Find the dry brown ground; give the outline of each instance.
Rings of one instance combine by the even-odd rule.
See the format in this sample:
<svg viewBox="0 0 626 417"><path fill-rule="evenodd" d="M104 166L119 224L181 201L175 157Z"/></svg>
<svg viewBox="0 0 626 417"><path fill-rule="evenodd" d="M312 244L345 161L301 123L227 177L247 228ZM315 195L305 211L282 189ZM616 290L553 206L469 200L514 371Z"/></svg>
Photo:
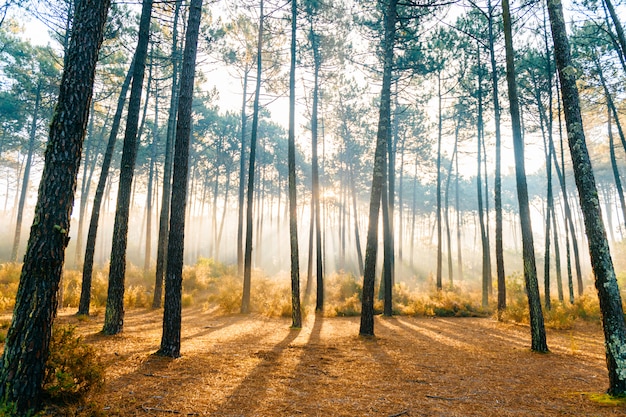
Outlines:
<svg viewBox="0 0 626 417"><path fill-rule="evenodd" d="M134 309L126 313L124 334L114 336L101 336L102 317L79 321L67 311L58 320L76 324L80 333L101 352L106 366L107 381L103 398L104 409L109 416L157 416L178 415L211 416L550 416L556 415L589 416L625 415L626 405L608 406L591 400L590 395L602 393L608 386L600 325L579 323L574 330L548 330L549 355L529 352L529 328L482 318L376 318L376 338L358 338L359 318L325 318L309 314L301 331L289 329L290 320L252 315L222 315L197 308L183 310L182 357L176 360L153 356L160 344L161 312Z"/></svg>

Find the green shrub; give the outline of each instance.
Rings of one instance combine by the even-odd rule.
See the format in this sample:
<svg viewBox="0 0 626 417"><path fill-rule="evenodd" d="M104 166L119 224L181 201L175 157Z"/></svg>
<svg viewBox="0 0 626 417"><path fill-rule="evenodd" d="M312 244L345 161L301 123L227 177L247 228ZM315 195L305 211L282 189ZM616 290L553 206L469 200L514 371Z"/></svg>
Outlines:
<svg viewBox="0 0 626 417"><path fill-rule="evenodd" d="M50 353L46 364L43 388L45 394L49 401L55 403L69 403L83 400L90 393L99 391L103 387L104 381L104 367L94 349L83 342L81 338L75 334L75 328L71 326L58 326L54 325L50 345Z"/></svg>

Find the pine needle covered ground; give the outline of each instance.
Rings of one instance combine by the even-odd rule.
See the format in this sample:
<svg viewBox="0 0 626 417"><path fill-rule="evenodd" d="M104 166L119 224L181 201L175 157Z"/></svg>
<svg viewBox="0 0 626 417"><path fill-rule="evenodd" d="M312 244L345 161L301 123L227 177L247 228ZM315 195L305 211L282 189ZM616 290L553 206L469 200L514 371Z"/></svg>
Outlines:
<svg viewBox="0 0 626 417"><path fill-rule="evenodd" d="M225 315L217 310L196 306L183 309L182 357L174 360L152 355L160 347L161 311L134 309L127 312L123 335L101 336L102 317L78 318L69 311L61 313L58 322L76 325L76 331L99 352L106 367L106 384L95 400L105 416L402 416L522 416L555 415L590 416L625 415L626 407L623 402L605 401L601 394L608 386L604 357L602 330L598 323L576 321L571 330L548 329L549 355L529 352L529 332L526 326L498 322L491 318L419 318L412 317L376 318L376 338L358 338L359 317L325 317L308 314L302 329L289 329L289 319L252 315Z"/></svg>

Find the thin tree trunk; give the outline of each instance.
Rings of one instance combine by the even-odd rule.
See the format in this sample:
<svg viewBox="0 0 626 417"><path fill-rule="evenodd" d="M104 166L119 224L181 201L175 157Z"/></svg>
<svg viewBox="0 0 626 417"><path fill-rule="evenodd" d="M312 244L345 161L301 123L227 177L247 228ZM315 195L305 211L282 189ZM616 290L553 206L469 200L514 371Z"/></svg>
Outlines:
<svg viewBox="0 0 626 417"><path fill-rule="evenodd" d="M436 213L437 235L437 247L436 280L436 287L439 292L442 288L442 220L441 181L441 156L442 134L443 119L442 110L441 74L441 70L437 72L437 80L438 116L437 145L436 174Z"/></svg>
<svg viewBox="0 0 626 417"><path fill-rule="evenodd" d="M152 249L152 215L154 176L154 167L157 156L158 134L159 125L158 121L159 109L159 95L158 80L155 80L155 94L154 99L155 101L153 134L151 148L151 155L149 165L149 171L147 188L146 211L146 235L144 263L144 274L150 269Z"/></svg>
<svg viewBox="0 0 626 417"><path fill-rule="evenodd" d="M626 203L624 195L624 191L621 180L616 158L615 151L614 139L612 129L611 117L611 113L609 110L607 117L610 156L613 175L614 177L615 185L618 195L622 212L622 223L626 228Z"/></svg>
<svg viewBox="0 0 626 417"><path fill-rule="evenodd" d="M17 262L18 258L18 252L20 241L23 215L29 184L29 179L36 138L37 124L39 120L39 114L41 99L42 80L39 80L37 84L36 96L33 111L30 130L27 154L25 164L20 196L18 204L17 215L14 238L11 257L12 261Z"/></svg>
<svg viewBox="0 0 626 417"><path fill-rule="evenodd" d="M490 253L487 234L484 217L483 199L482 192L482 142L484 139L483 112L482 72L480 68L480 45L477 45L477 62L479 67L478 72L478 106L477 129L477 175L476 179L477 189L478 213L478 218L480 227L480 231L482 252L482 306L487 307L489 303L490 260Z"/></svg>
<svg viewBox="0 0 626 417"><path fill-rule="evenodd" d="M455 141L452 155L450 161L446 180L445 193L445 214L444 212L447 240L448 264L448 271L449 287L452 291L454 287L454 283L452 261L452 249L451 234L449 218L449 193L452 174L453 163L457 157L458 140L459 128L459 124L456 124L455 131Z"/></svg>
<svg viewBox="0 0 626 417"><path fill-rule="evenodd" d="M257 74L255 93L253 108L253 116L251 132L250 157L249 162L248 181L247 188L246 233L244 259L244 274L241 313L249 313L250 309L251 272L252 264L253 204L253 199L255 180L255 167L256 151L259 116L259 102L261 85L262 69L262 54L263 36L264 14L263 10L264 0L260 0L260 11L257 50Z"/></svg>
<svg viewBox="0 0 626 417"><path fill-rule="evenodd" d="M243 82L243 95L241 111L241 142L239 166L238 218L237 241L237 256L238 274L242 277L244 268L243 243L243 220L244 206L245 184L245 149L246 137L247 117L246 113L247 97L247 89L249 69L246 69L244 73Z"/></svg>
<svg viewBox="0 0 626 417"><path fill-rule="evenodd" d="M78 311L77 314L84 315L89 315L94 258L97 234L102 203L115 145L121 121L124 106L134 70L134 59L133 59L121 88L116 110L110 132L101 168L99 180L96 188L86 243L84 260L82 272L81 292Z"/></svg>
<svg viewBox="0 0 626 417"><path fill-rule="evenodd" d="M352 198L352 204L354 220L355 242L357 254L357 259L359 270L359 274L362 278L364 271L363 258L360 239L357 208L357 203L356 188L354 178L354 167L351 163L350 174L350 183Z"/></svg>

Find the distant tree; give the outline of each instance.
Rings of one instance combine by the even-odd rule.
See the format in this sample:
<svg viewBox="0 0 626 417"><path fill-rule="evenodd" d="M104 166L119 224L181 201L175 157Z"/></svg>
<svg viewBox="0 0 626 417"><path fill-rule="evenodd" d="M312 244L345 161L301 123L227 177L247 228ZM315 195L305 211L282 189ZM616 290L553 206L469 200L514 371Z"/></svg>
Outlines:
<svg viewBox="0 0 626 417"><path fill-rule="evenodd" d="M138 144L138 126L144 75L150 35L150 24L152 9L152 0L143 0L139 29L139 37L134 59L133 76L128 108L120 175L110 263L109 281L103 333L112 335L121 332L123 328L126 257L131 190Z"/></svg>
<svg viewBox="0 0 626 417"><path fill-rule="evenodd" d="M572 65L570 47L563 14L562 3L558 0L548 2L548 9L555 51L556 62L560 81L571 157L573 162L575 178L584 219L585 228L588 240L591 262L600 304L605 341L606 359L609 377L609 386L608 393L612 395L626 395L626 326L620 293L616 278L600 207L597 188L585 140L575 71Z"/></svg>
<svg viewBox="0 0 626 417"><path fill-rule="evenodd" d="M6 338L0 371L0 398L7 402L14 402L20 415L26 415L35 410L39 404L46 361L48 357L52 323L57 311L57 294L62 271L70 224L70 214L73 206L83 140L87 122L95 75L95 69L110 2L106 0L81 0L78 4L74 24L74 31L69 48L57 104L50 128L44 168L32 227L20 279L12 321Z"/></svg>
<svg viewBox="0 0 626 417"><path fill-rule="evenodd" d="M26 153L20 191L12 251L10 259L14 261L18 261L18 255L24 210L28 193L31 168L37 152L41 146L37 140L42 127L47 126L52 109L53 97L57 92L59 77L59 67L55 60L55 54L50 47L38 47L23 43L20 49L15 45L8 50L13 52L4 69L4 73L12 83L11 93L21 102L21 108L30 118L27 135L28 138L21 151Z"/></svg>

